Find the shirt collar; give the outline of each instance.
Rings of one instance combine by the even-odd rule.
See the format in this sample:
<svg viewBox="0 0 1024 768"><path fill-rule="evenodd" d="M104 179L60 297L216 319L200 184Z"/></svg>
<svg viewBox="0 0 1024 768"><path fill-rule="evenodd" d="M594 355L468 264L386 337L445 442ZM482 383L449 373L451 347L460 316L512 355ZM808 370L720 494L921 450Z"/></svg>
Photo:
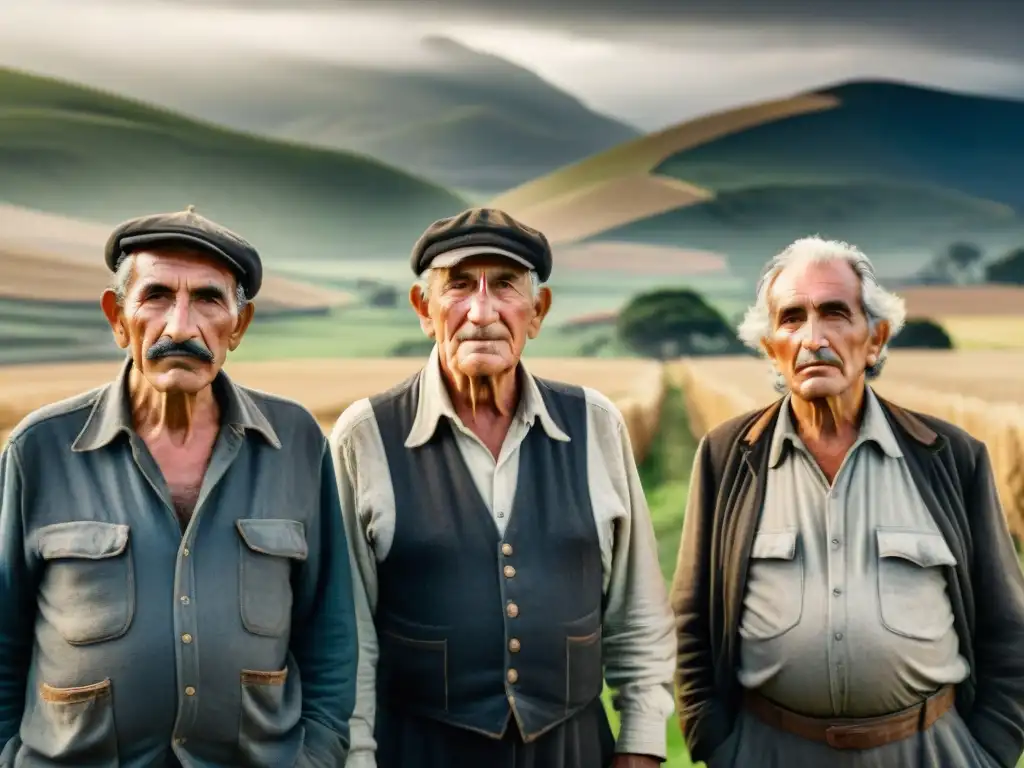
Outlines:
<svg viewBox="0 0 1024 768"><path fill-rule="evenodd" d="M121 433L131 434L134 430L128 391L128 379L133 363L129 357L122 366L116 380L102 388L85 424L72 446L72 451L81 452L96 450L109 444ZM233 383L222 369L214 379L212 386L221 408L221 422L241 432L249 430L259 433L275 449L281 449L281 443L274 429L247 392Z"/></svg>
<svg viewBox="0 0 1024 768"><path fill-rule="evenodd" d="M858 438L851 449L867 442L875 443L888 457L899 458L903 455L877 397L870 387L865 387L865 408ZM790 401L791 395L787 394L781 403L778 420L772 436L769 458L769 467L775 468L783 461L787 444L795 450L806 450L793 422L790 409Z"/></svg>
<svg viewBox="0 0 1024 768"><path fill-rule="evenodd" d="M405 447L412 448L422 446L432 438L442 417L446 417L457 423L461 422L455 410L443 379L436 343L421 374L417 410L412 426L405 442ZM514 418L529 427L539 420L545 432L551 439L567 442L571 439L556 422L545 404L537 382L520 360L518 371L522 385L522 393L517 411Z"/></svg>

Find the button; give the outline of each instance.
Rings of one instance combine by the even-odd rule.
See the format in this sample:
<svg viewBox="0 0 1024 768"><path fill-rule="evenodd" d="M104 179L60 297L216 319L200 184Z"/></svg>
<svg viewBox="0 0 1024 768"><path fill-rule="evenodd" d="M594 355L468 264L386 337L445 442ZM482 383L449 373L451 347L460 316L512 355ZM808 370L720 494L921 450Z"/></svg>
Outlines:
<svg viewBox="0 0 1024 768"><path fill-rule="evenodd" d="M837 632L834 637L837 641L841 641L843 639L843 635L841 632Z"/></svg>
<svg viewBox="0 0 1024 768"><path fill-rule="evenodd" d="M505 512L503 511L499 511L497 514L497 516L500 520L500 518L504 518L505 514Z"/></svg>
<svg viewBox="0 0 1024 768"><path fill-rule="evenodd" d="M514 577L516 572L514 566L506 565L503 570L505 577L510 578Z"/></svg>
<svg viewBox="0 0 1024 768"><path fill-rule="evenodd" d="M512 638L509 642L509 649L513 654L519 651L521 647L520 641L516 638Z"/></svg>
<svg viewBox="0 0 1024 768"><path fill-rule="evenodd" d="M189 633L184 633L181 637L182 642L185 644L189 644L191 643L193 638L192 637Z"/></svg>
<svg viewBox="0 0 1024 768"><path fill-rule="evenodd" d="M184 595L179 598L182 605L189 605L190 601L189 597L185 595Z"/></svg>
<svg viewBox="0 0 1024 768"><path fill-rule="evenodd" d="M188 557L190 553L189 547L188 549L187 547L183 549L182 554L184 557Z"/></svg>
<svg viewBox="0 0 1024 768"><path fill-rule="evenodd" d="M510 556L514 550L511 545L507 543L502 545L502 553L506 556Z"/></svg>
<svg viewBox="0 0 1024 768"><path fill-rule="evenodd" d="M841 595L842 591L841 589L837 587L832 590L832 594L837 597Z"/></svg>
<svg viewBox="0 0 1024 768"><path fill-rule="evenodd" d="M831 541L831 543L834 547L838 547L840 543L839 539L834 537Z"/></svg>
<svg viewBox="0 0 1024 768"><path fill-rule="evenodd" d="M507 607L507 615L513 619L519 615L519 610L518 606L514 603L509 603Z"/></svg>
<svg viewBox="0 0 1024 768"><path fill-rule="evenodd" d="M507 679L508 683L513 684L517 682L518 678L518 674L516 670L510 668L507 673Z"/></svg>
<svg viewBox="0 0 1024 768"><path fill-rule="evenodd" d="M194 696L196 692L194 687L190 686L186 686L185 691L186 696Z"/></svg>
<svg viewBox="0 0 1024 768"><path fill-rule="evenodd" d="M174 739L174 743L177 745L181 745L185 743L186 739L183 737L179 737Z"/></svg>
<svg viewBox="0 0 1024 768"><path fill-rule="evenodd" d="M507 698L509 702L510 705L514 706L515 704L515 698L513 695L509 695Z"/></svg>

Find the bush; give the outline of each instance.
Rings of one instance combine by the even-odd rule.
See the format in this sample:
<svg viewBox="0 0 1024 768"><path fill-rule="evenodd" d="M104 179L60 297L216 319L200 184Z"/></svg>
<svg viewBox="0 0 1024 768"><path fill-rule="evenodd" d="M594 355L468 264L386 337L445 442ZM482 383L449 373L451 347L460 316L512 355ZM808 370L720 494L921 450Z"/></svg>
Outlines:
<svg viewBox="0 0 1024 768"><path fill-rule="evenodd" d="M907 319L902 331L892 339L890 346L894 348L944 349L955 348L952 339L941 325L927 318Z"/></svg>
<svg viewBox="0 0 1024 768"><path fill-rule="evenodd" d="M1024 247L1013 251L1000 259L989 264L985 268L985 278L987 282L993 283L1017 285L1024 285Z"/></svg>
<svg viewBox="0 0 1024 768"><path fill-rule="evenodd" d="M619 314L616 326L618 336L627 347L641 355L658 359L736 352L740 346L734 331L720 313L693 290L685 288L653 290L634 297Z"/></svg>

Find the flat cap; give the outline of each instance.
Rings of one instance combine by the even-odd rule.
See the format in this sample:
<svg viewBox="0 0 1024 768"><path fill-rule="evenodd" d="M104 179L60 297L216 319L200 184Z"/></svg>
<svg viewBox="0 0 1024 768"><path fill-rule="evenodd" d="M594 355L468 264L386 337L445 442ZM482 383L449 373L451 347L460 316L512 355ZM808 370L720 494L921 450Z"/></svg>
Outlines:
<svg viewBox="0 0 1024 768"><path fill-rule="evenodd" d="M428 227L414 245L411 256L411 267L418 276L430 267L450 267L462 260L474 256L492 254L506 257L536 271L541 283L548 280L552 270L552 252L547 238L540 232L518 221L503 211L492 208L471 208L457 215L439 220Z"/></svg>
<svg viewBox="0 0 1024 768"><path fill-rule="evenodd" d="M131 253L142 249L163 246L190 247L210 255L220 261L234 273L247 298L253 299L259 291L262 281L262 262L257 250L239 235L195 212L194 207L190 205L183 211L145 215L124 222L117 226L107 240L105 251L105 263L111 271L116 271L122 260Z"/></svg>

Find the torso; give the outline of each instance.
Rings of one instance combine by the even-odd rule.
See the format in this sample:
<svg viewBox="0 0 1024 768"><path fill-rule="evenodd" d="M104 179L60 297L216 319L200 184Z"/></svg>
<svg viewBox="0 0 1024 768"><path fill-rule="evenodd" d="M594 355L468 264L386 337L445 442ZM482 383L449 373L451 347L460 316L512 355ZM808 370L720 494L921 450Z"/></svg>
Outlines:
<svg viewBox="0 0 1024 768"><path fill-rule="evenodd" d="M176 515L183 529L188 523L196 506L217 433L217 427L199 430L185 445L178 445L165 435L145 439L146 444L163 476L168 488Z"/></svg>

